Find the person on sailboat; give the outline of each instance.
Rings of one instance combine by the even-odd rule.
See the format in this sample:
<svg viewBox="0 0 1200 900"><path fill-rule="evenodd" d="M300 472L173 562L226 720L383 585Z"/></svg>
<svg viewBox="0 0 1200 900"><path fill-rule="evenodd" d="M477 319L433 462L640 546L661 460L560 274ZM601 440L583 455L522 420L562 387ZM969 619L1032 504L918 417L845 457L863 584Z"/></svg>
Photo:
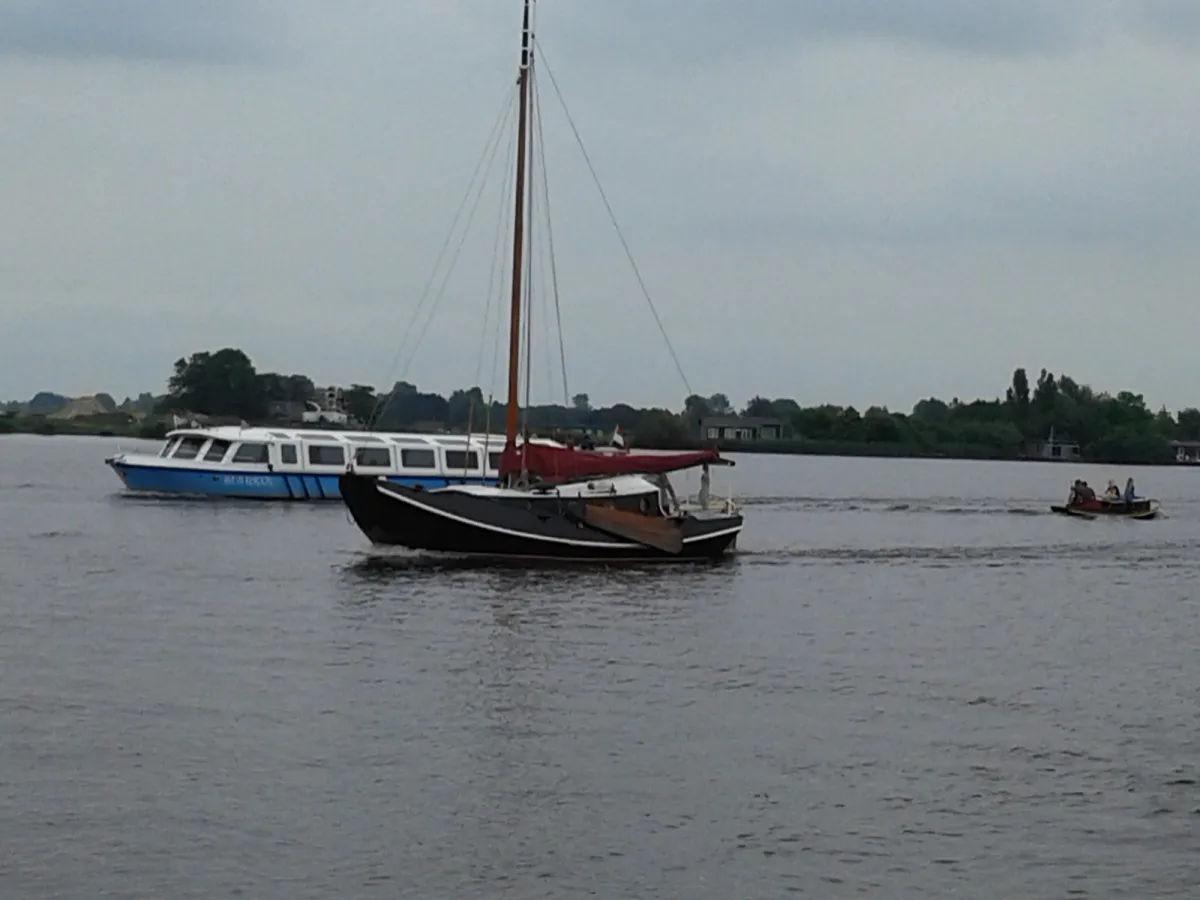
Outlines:
<svg viewBox="0 0 1200 900"><path fill-rule="evenodd" d="M659 490L660 505L663 515L668 516L674 515L678 510L679 504L673 488L667 476L663 473L658 473L651 478Z"/></svg>
<svg viewBox="0 0 1200 900"><path fill-rule="evenodd" d="M702 510L707 510L710 498L710 471L708 463L703 465L698 496L698 503Z"/></svg>

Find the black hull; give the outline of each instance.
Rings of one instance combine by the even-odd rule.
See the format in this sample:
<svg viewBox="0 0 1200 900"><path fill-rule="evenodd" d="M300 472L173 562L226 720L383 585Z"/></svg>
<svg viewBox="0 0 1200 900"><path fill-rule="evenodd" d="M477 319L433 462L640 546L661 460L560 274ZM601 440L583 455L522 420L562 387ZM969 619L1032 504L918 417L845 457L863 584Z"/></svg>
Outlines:
<svg viewBox="0 0 1200 900"><path fill-rule="evenodd" d="M486 557L602 561L610 560L663 561L704 560L718 558L733 547L744 523L740 515L683 518L681 551L676 554L614 535L582 523L572 511L572 504L552 496L530 498L528 502L508 503L451 491L432 492L380 481L372 476L345 474L338 480L342 497L357 525L373 544L399 546L421 551L467 554Z"/></svg>

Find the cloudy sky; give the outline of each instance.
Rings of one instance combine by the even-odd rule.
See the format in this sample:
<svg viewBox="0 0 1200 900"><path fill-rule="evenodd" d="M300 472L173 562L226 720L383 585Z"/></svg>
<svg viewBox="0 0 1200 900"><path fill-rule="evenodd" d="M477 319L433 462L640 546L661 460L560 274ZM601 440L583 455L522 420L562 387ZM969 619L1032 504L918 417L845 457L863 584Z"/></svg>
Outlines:
<svg viewBox="0 0 1200 900"><path fill-rule="evenodd" d="M923 396L996 396L1016 365L1066 372L1101 389L1142 391L1153 404L1200 405L1195 346L1200 327L1200 2L1174 0L540 0L538 30L545 63L539 79L569 386L597 401L679 406L686 392L572 136L546 72L553 73L694 392L725 392L739 404L755 394L906 409ZM0 184L0 399L25 399L37 390L126 394L161 389L177 356L228 345L244 348L262 369L307 372L319 382L387 384L401 378L441 391L491 378L497 299L491 269L510 149L505 142L480 193L467 188L512 90L520 9L508 0L0 0ZM418 303L463 196L480 198L461 251L414 353ZM534 398L562 397L556 341L546 352L546 306L535 307Z"/></svg>

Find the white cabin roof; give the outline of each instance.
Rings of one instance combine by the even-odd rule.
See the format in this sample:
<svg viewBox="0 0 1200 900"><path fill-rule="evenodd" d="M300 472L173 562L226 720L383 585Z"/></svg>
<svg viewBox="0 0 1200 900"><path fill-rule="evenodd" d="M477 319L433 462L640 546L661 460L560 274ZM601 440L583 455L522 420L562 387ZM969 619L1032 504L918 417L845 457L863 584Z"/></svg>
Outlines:
<svg viewBox="0 0 1200 900"><path fill-rule="evenodd" d="M171 429L166 436L167 440L179 437L211 438L233 442L260 442L265 443L292 442L346 444L358 446L387 443L405 447L439 447L451 449L468 446L481 450L485 445L490 449L503 450L506 436L499 434L474 433L469 435L389 432L358 432L313 428L214 426ZM549 439L533 437L530 443L551 446L564 446Z"/></svg>

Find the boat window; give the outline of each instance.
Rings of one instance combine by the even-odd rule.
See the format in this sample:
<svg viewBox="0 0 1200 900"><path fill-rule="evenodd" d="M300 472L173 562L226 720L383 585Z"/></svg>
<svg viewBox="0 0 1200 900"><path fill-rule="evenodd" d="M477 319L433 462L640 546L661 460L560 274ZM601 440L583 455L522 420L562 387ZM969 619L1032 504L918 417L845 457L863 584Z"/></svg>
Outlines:
<svg viewBox="0 0 1200 900"><path fill-rule="evenodd" d="M488 455L488 466L490 470L499 470L502 456L502 452L490 452Z"/></svg>
<svg viewBox="0 0 1200 900"><path fill-rule="evenodd" d="M436 465L435 452L431 449L401 449L402 468L435 469Z"/></svg>
<svg viewBox="0 0 1200 900"><path fill-rule="evenodd" d="M296 465L298 462L298 458L295 444L280 444L280 453L281 463L289 465Z"/></svg>
<svg viewBox="0 0 1200 900"><path fill-rule="evenodd" d="M223 459L231 445L230 441L215 439L204 456L204 461L219 462Z"/></svg>
<svg viewBox="0 0 1200 900"><path fill-rule="evenodd" d="M206 443L207 439L202 437L185 437L180 440L179 445L172 457L176 459L187 460L195 459L203 445Z"/></svg>
<svg viewBox="0 0 1200 900"><path fill-rule="evenodd" d="M345 464L344 449L340 446L316 445L311 445L307 447L308 461L311 465L330 466L341 466Z"/></svg>
<svg viewBox="0 0 1200 900"><path fill-rule="evenodd" d="M391 453L386 447L363 447L357 449L355 453L355 464L366 467L376 467L391 468Z"/></svg>
<svg viewBox="0 0 1200 900"><path fill-rule="evenodd" d="M167 441L160 453L159 456L163 458L168 457L178 444L179 440L178 438L173 438Z"/></svg>
<svg viewBox="0 0 1200 900"><path fill-rule="evenodd" d="M445 454L446 466L448 470L476 470L479 466L479 456L477 452L473 451L469 452L454 450L445 450Z"/></svg>
<svg viewBox="0 0 1200 900"><path fill-rule="evenodd" d="M235 463L255 463L264 464L269 462L268 445L264 443L242 443L235 452L231 461Z"/></svg>

